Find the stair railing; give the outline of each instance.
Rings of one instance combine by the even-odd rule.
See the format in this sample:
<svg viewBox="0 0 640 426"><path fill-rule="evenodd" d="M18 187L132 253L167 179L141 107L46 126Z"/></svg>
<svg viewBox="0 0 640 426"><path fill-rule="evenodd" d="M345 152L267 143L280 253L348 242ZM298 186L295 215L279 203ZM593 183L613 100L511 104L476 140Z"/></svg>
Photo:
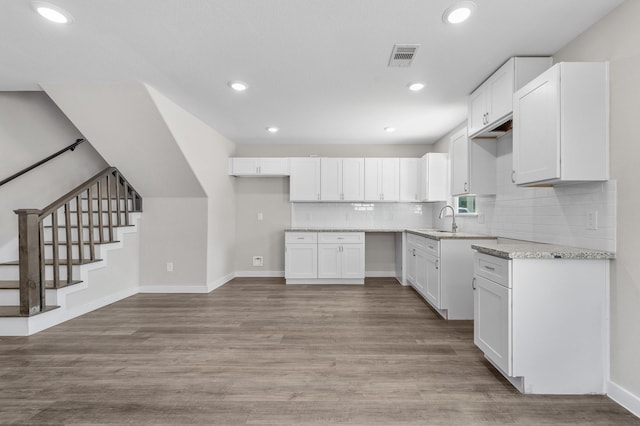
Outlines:
<svg viewBox="0 0 640 426"><path fill-rule="evenodd" d="M74 143L60 150L22 170L0 181L0 186L1 186L15 179L49 161L68 151L74 151L77 146L86 141L83 137L75 141Z"/></svg>
<svg viewBox="0 0 640 426"><path fill-rule="evenodd" d="M97 261L95 245L114 242L114 228L130 225L129 213L142 212L142 199L138 193L115 167L109 167L41 210L33 209L22 209L14 211L19 217L19 263L20 285L20 315L27 316L36 314L46 309L45 296L47 287L60 288L74 283L74 266ZM60 246L65 246L64 258L60 251ZM77 257L73 247L77 245ZM49 275L52 279L46 280Z"/></svg>

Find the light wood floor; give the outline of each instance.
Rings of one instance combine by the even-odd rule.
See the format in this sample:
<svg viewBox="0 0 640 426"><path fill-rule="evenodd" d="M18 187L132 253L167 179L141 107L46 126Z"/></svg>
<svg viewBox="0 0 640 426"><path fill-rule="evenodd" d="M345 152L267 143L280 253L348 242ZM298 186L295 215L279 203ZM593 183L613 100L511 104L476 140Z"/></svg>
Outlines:
<svg viewBox="0 0 640 426"><path fill-rule="evenodd" d="M604 396L527 396L519 394L486 362L472 343L472 321L441 321L413 290L388 279L368 279L365 286L285 286L281 279L238 279L206 295L137 295L28 338L0 338L0 423L234 424L485 425L504 424L531 425L640 425L640 420Z"/></svg>

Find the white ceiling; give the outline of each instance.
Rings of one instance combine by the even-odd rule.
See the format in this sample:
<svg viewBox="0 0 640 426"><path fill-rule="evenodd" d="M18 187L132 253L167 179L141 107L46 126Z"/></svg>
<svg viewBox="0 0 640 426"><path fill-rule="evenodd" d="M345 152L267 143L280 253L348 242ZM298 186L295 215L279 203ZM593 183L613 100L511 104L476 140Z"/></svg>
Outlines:
<svg viewBox="0 0 640 426"><path fill-rule="evenodd" d="M43 20L32 9L29 0L0 0L0 90L39 90L39 83L147 82L236 143L432 143L466 119L466 96L511 55L551 55L622 2L622 0L476 0L478 7L471 20L457 27L442 23L442 12L456 0L48 0L70 12L76 21L65 27ZM421 44L411 68L388 68L388 60L394 43ZM228 80L245 80L251 87L246 93L235 93L227 87ZM418 93L408 92L406 84L415 81L425 81L428 88ZM282 129L275 136L266 132L265 127L275 125ZM385 126L397 127L395 134L382 131Z"/></svg>

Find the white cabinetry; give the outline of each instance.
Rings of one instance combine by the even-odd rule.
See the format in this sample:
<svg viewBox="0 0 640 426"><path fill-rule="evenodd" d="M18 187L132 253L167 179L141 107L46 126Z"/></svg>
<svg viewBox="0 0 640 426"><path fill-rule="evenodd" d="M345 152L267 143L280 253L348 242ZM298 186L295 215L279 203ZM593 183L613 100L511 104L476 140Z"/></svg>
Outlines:
<svg viewBox="0 0 640 426"><path fill-rule="evenodd" d="M448 154L444 153L426 153L421 160L421 201L433 202L436 201L446 201L448 198L447 194L448 188Z"/></svg>
<svg viewBox="0 0 640 426"><path fill-rule="evenodd" d="M285 232L285 277L287 280L292 279L313 279L317 278L318 270L318 256L317 233L313 232Z"/></svg>
<svg viewBox="0 0 640 426"><path fill-rule="evenodd" d="M363 284L365 273L365 238L363 232L296 232L290 231L285 233L285 276L287 284Z"/></svg>
<svg viewBox="0 0 640 426"><path fill-rule="evenodd" d="M364 201L364 158L321 158L321 200L326 201Z"/></svg>
<svg viewBox="0 0 640 426"><path fill-rule="evenodd" d="M340 233L336 232L318 233L318 278L339 280L344 279L343 283L351 283L347 280L354 280L359 281L354 283L363 283L364 277L365 255L364 233L359 232Z"/></svg>
<svg viewBox="0 0 640 426"><path fill-rule="evenodd" d="M249 158L237 157L229 159L229 174L236 176L287 176L290 174L288 158Z"/></svg>
<svg viewBox="0 0 640 426"><path fill-rule="evenodd" d="M420 201L421 192L420 179L421 174L420 171L420 165L421 159L417 158L399 158L399 186L400 190L399 197L399 201L404 202L416 202Z"/></svg>
<svg viewBox="0 0 640 426"><path fill-rule="evenodd" d="M604 393L608 325L607 302L609 269L607 260L581 259L504 259L477 252L475 256L474 297L474 342L484 354L521 392L544 394L571 394Z"/></svg>
<svg viewBox="0 0 640 426"><path fill-rule="evenodd" d="M608 106L608 67L606 63L558 63L523 87L514 96L514 114L513 155L515 182L520 185L577 181L600 181L609 179Z"/></svg>
<svg viewBox="0 0 640 426"><path fill-rule="evenodd" d="M508 121L511 117L513 109L513 93L542 72L551 66L551 58L545 57L512 57L469 96L468 133L471 138L478 137L492 137L504 135L505 130L496 128Z"/></svg>
<svg viewBox="0 0 640 426"><path fill-rule="evenodd" d="M294 202L299 201L320 201L320 158L290 158L290 201Z"/></svg>
<svg viewBox="0 0 640 426"><path fill-rule="evenodd" d="M407 269L405 276L407 281L444 319L464 319L468 320L474 318L474 294L471 284L474 273L474 261L473 252L469 246L483 237L451 238L434 239L407 232L406 242L407 246L405 264Z"/></svg>
<svg viewBox="0 0 640 426"><path fill-rule="evenodd" d="M399 201L399 158L365 158L365 201Z"/></svg>
<svg viewBox="0 0 640 426"><path fill-rule="evenodd" d="M478 139L472 140L467 137L467 129L463 129L451 137L450 141L451 177L451 195L455 196L468 194L491 195L496 193L497 165L497 145L495 141L490 139Z"/></svg>

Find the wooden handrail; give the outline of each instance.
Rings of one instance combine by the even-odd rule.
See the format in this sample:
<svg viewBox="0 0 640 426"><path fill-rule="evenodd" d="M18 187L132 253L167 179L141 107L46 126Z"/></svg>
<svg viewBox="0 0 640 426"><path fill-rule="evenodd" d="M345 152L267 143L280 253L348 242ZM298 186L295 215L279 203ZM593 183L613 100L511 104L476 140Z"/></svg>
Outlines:
<svg viewBox="0 0 640 426"><path fill-rule="evenodd" d="M95 245L114 241L114 228L124 225L129 225L129 213L142 212L142 199L139 194L115 167L108 167L41 210L23 209L14 211L19 215L20 290L20 314L28 317L45 309L45 285L48 268L53 268L51 275L54 288L59 288L65 279L67 285L74 283L73 266L96 260ZM45 245L51 245L51 259L45 259ZM50 230L50 240L45 242L45 228ZM62 250L63 258L61 256L60 244L66 246L66 250ZM94 220L94 214L98 215L97 226ZM106 224L103 215L108 215ZM88 230L88 239L83 235ZM77 245L77 256L73 251ZM84 250L88 246L88 255ZM63 271L66 278L61 278ZM113 214L118 215L114 221ZM126 215L122 221L121 214ZM97 230L98 238L94 238ZM107 208L102 207L106 202Z"/></svg>
<svg viewBox="0 0 640 426"><path fill-rule="evenodd" d="M16 173L1 181L0 182L0 186L1 186L17 178L41 165L53 159L67 151L74 151L77 146L82 143L87 141L83 138L78 139L72 144L43 159L24 169Z"/></svg>

